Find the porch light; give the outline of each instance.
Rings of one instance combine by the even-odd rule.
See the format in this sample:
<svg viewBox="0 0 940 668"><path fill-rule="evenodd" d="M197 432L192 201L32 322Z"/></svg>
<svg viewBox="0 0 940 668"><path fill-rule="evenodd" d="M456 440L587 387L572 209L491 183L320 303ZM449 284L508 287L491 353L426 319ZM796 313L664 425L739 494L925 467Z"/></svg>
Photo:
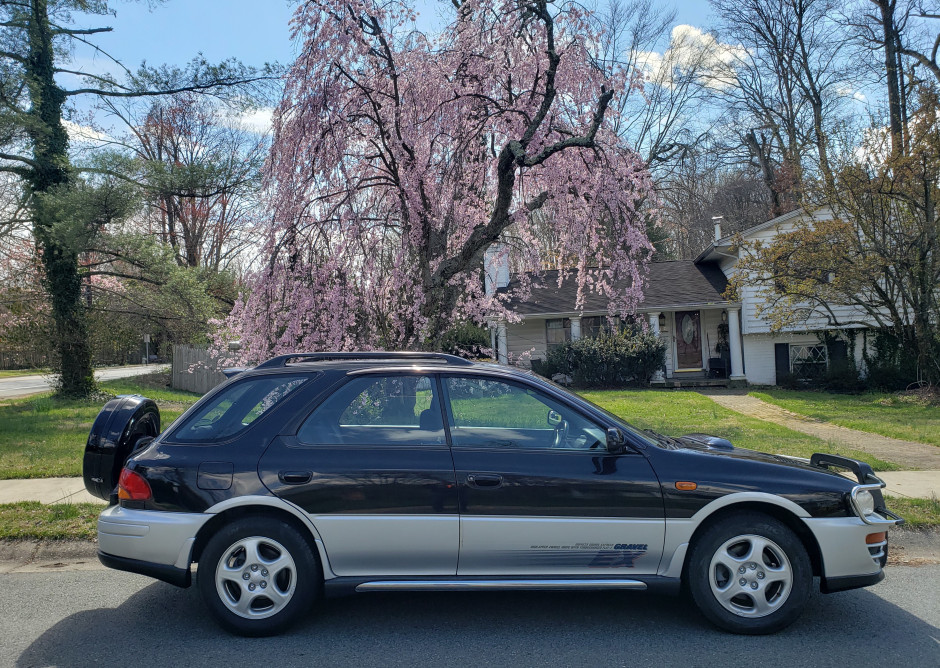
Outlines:
<svg viewBox="0 0 940 668"><path fill-rule="evenodd" d="M666 327L665 326L666 322L666 318L664 314L665 313L660 312L659 317L659 324L660 328Z"/></svg>
<svg viewBox="0 0 940 668"><path fill-rule="evenodd" d="M726 323L728 318L727 312L728 311L724 310L721 313L721 319L723 323Z"/></svg>

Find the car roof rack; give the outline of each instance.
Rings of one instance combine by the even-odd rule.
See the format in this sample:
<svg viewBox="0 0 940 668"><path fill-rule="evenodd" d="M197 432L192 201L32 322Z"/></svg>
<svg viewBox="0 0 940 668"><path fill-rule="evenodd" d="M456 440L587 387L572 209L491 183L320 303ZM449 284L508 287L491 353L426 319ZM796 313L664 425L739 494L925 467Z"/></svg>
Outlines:
<svg viewBox="0 0 940 668"><path fill-rule="evenodd" d="M450 365L461 366L469 366L474 363L458 356L442 353L406 351L372 351L368 352L332 352L298 353L286 354L274 357L258 365L254 369L282 368L286 366L289 361L295 360L307 362L341 360L430 361L439 362Z"/></svg>

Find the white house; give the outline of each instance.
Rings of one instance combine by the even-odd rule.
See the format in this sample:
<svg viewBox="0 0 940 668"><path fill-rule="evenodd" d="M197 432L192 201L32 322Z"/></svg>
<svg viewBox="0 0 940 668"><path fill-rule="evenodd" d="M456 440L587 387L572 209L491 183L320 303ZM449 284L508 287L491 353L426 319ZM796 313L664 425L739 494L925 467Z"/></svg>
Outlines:
<svg viewBox="0 0 940 668"><path fill-rule="evenodd" d="M688 386L712 384L743 384L774 385L783 374L814 375L848 353L847 337L825 338L821 334L834 329L821 314L813 313L799 325L773 332L768 321L758 315L759 290L745 281L737 302L726 299L727 280L735 274L738 258L733 236L722 236L716 224L716 240L695 259L651 263L643 298L636 311L648 319L653 331L666 341L666 361L664 373L652 382L667 386ZM607 299L596 294L587 294L582 310L575 311L576 277L568 276L559 288L557 272L548 271L534 284L529 299L512 301L509 306L523 318L517 323L498 322L492 329L493 342L500 362L528 364L528 359L542 359L551 347L570 340L597 335L606 322ZM771 240L776 234L792 231L798 222L810 215L817 221L833 215L825 208L809 213L799 209L741 232L746 242ZM487 255L487 288L491 290L512 288L504 253L494 252ZM865 336L857 337L854 349L860 368Z"/></svg>

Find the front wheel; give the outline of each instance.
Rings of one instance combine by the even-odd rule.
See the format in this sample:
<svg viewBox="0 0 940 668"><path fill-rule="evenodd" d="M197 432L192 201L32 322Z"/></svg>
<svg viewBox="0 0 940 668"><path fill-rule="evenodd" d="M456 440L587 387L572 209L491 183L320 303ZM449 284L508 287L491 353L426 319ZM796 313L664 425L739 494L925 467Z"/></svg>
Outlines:
<svg viewBox="0 0 940 668"><path fill-rule="evenodd" d="M765 634L775 632L793 623L801 613L809 597L812 583L812 568L805 548L796 534L784 524L766 515L755 513L740 513L725 518L708 528L692 546L687 574L689 587L694 601L706 618L716 625L731 632L745 634Z"/></svg>
<svg viewBox="0 0 940 668"><path fill-rule="evenodd" d="M238 520L224 527L209 540L201 557L197 577L197 585L207 606L223 627L236 634L250 636L273 635L286 629L306 613L319 595L322 577L317 558L310 544L296 528L283 521L251 517Z"/></svg>

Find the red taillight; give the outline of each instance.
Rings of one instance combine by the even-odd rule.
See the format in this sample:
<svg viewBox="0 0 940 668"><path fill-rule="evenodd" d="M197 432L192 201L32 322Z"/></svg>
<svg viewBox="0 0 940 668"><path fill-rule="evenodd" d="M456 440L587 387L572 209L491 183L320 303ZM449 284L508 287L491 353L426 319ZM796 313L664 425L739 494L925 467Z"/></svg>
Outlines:
<svg viewBox="0 0 940 668"><path fill-rule="evenodd" d="M139 474L124 467L121 472L118 487L118 498L121 500L135 500L142 501L152 499L152 492L148 482Z"/></svg>

